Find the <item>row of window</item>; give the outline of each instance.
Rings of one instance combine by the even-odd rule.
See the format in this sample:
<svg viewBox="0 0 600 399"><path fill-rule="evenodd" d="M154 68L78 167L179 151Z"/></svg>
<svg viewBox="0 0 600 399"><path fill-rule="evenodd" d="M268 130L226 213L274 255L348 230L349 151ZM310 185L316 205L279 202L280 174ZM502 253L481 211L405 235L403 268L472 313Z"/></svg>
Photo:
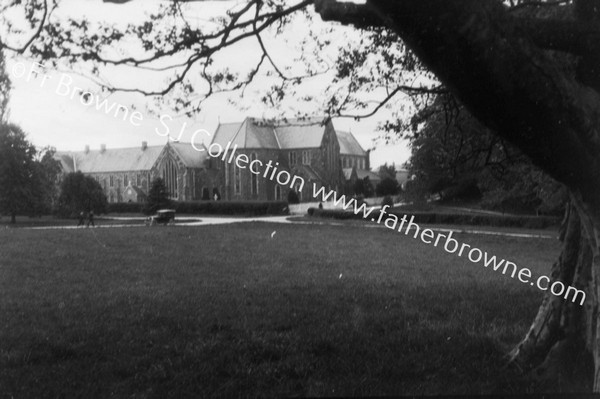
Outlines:
<svg viewBox="0 0 600 399"><path fill-rule="evenodd" d="M344 168L348 168L355 167L359 169L366 169L365 159L364 158L356 159L358 158L343 157L342 160L342 167Z"/></svg>
<svg viewBox="0 0 600 399"><path fill-rule="evenodd" d="M229 183L230 175L230 167L233 167L233 183L234 195L242 195L242 169L236 166L234 161L231 165L229 162L225 162L225 186L228 187L230 182ZM255 196L259 194L259 175L251 172L251 186L250 184L251 195ZM282 200L281 192L281 188L277 185L274 192L275 198L277 200ZM257 160L258 158L256 153L251 153L250 158L250 162Z"/></svg>
<svg viewBox="0 0 600 399"><path fill-rule="evenodd" d="M301 163L304 165L310 165L311 163L311 155L310 151L302 151L300 155L301 155ZM297 164L297 153L292 151L288 155L289 165L292 166Z"/></svg>
<svg viewBox="0 0 600 399"><path fill-rule="evenodd" d="M122 187L126 187L130 184L129 175L125 174L120 175L109 175L108 179L98 176L94 176L94 179L103 186L104 189L106 189L108 183L108 187L121 187L121 182L123 182ZM131 184L140 187L145 184L143 174L136 174L131 181Z"/></svg>

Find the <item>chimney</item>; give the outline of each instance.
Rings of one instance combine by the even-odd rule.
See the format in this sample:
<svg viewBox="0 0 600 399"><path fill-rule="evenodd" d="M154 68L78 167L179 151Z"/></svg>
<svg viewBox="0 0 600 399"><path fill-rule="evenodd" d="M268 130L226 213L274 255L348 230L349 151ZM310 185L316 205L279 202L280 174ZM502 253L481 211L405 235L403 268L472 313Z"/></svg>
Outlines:
<svg viewBox="0 0 600 399"><path fill-rule="evenodd" d="M142 141L142 148L141 146L142 151L145 151L147 148L147 141Z"/></svg>
<svg viewBox="0 0 600 399"><path fill-rule="evenodd" d="M106 150L106 144L101 144L100 149L100 153L104 153Z"/></svg>
<svg viewBox="0 0 600 399"><path fill-rule="evenodd" d="M87 154L89 153L90 149L89 145L86 145L85 148L84 153Z"/></svg>

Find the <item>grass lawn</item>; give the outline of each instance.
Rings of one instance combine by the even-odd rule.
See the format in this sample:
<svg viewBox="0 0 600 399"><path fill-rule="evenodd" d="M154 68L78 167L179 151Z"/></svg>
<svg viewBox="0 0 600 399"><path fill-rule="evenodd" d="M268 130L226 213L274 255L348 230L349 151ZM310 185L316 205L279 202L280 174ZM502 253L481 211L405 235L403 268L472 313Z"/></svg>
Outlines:
<svg viewBox="0 0 600 399"><path fill-rule="evenodd" d="M317 226L246 223L224 226L64 230L42 231L19 229L0 229L0 392L6 397L133 397L137 398L190 397L320 396L521 393L532 389L531 383L504 367L503 355L525 334L543 294L531 287L393 231L352 226ZM555 240L456 235L457 239L530 268L537 274L547 273L559 249Z"/></svg>

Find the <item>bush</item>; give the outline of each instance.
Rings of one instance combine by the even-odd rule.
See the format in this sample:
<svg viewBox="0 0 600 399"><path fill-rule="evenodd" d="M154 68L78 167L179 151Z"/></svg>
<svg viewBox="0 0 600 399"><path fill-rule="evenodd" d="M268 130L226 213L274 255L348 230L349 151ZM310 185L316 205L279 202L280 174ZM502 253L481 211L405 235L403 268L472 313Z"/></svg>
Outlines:
<svg viewBox="0 0 600 399"><path fill-rule="evenodd" d="M380 182L376 185L375 191L377 196L384 196L395 195L399 193L400 188L398 184L397 180L389 177L386 177Z"/></svg>
<svg viewBox="0 0 600 399"><path fill-rule="evenodd" d="M171 205L177 213L190 214L209 214L232 215L250 215L254 216L263 215L285 215L289 214L288 205L285 201L191 201L187 202L175 202Z"/></svg>
<svg viewBox="0 0 600 399"><path fill-rule="evenodd" d="M286 201L290 204L299 204L300 202L298 195L295 190L290 190L288 193L288 201Z"/></svg>
<svg viewBox="0 0 600 399"><path fill-rule="evenodd" d="M413 212L409 213L395 212L386 212L386 214L393 214L401 219L405 214L408 220L414 216L413 222L419 224L444 224L482 226L505 227L517 227L533 229L542 229L560 225L560 218L543 216L544 217L528 216L507 216L485 215L449 214L442 214L426 212ZM311 216L336 219L340 220L357 219L363 219L362 212L358 214L351 212L339 210L322 210L314 208L310 208L308 212ZM370 216L376 219L380 216L380 211L374 211Z"/></svg>
<svg viewBox="0 0 600 399"><path fill-rule="evenodd" d="M388 205L390 208L394 206L394 202L391 196L388 195L383 198L381 205L382 207L386 205Z"/></svg>
<svg viewBox="0 0 600 399"><path fill-rule="evenodd" d="M95 179L80 172L76 172L67 174L62 181L60 187L60 195L58 199L58 205L55 213L62 217L75 217L81 212L86 212L93 211L97 214L106 213L107 205L107 201L101 186Z"/></svg>

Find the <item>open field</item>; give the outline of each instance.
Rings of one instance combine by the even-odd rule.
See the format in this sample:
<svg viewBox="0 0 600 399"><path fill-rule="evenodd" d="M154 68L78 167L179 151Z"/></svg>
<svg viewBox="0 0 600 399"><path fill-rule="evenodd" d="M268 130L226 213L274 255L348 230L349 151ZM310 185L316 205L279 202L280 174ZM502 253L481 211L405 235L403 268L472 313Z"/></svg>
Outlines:
<svg viewBox="0 0 600 399"><path fill-rule="evenodd" d="M542 292L404 235L384 229L368 229L358 226L316 226L247 223L204 227L169 227L158 229L96 229L37 231L18 229L0 229L0 390L3 397L175 397L336 396L459 393L520 393L536 388L528 381L505 368L503 356L525 333L541 300ZM556 240L459 235L455 238L531 269L537 274L547 273L559 249Z"/></svg>

